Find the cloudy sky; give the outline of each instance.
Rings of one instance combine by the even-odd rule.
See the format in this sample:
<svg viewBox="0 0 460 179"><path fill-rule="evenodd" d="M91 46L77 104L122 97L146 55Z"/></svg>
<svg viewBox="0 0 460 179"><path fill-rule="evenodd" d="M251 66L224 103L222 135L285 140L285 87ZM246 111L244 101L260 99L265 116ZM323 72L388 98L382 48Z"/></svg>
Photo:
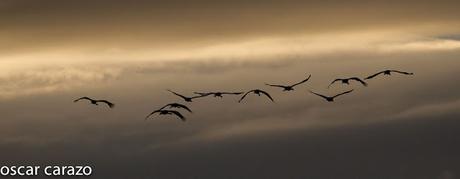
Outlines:
<svg viewBox="0 0 460 179"><path fill-rule="evenodd" d="M460 2L444 0L370 1L355 0L349 1L329 0L325 1L275 0L228 1L216 0L139 0L135 1L107 0L64 1L60 0L0 0L0 165L91 165L95 169L92 178L313 178L324 179L337 178L450 179L460 178L460 86L458 79L460 64ZM149 112L170 102L184 102L165 90L171 89L189 96L196 91L246 91L256 88L264 89L272 95L276 102L272 103L264 97L248 96L246 101L238 103L238 97L227 96L222 99L210 97L198 99L188 105L195 113L184 113L188 119L186 123L169 116L155 116L146 122L144 118ZM368 81L368 88L357 84L328 86L333 79L343 77L364 77L384 69L394 69L413 72L413 76L395 75L387 77L380 76ZM112 100L117 105L114 109L71 102L80 95ZM283 92L279 89L265 86L264 83L290 84L301 80L311 74L312 78L291 92ZM330 104L315 95L309 94L308 90L330 95L351 89L355 90Z"/></svg>

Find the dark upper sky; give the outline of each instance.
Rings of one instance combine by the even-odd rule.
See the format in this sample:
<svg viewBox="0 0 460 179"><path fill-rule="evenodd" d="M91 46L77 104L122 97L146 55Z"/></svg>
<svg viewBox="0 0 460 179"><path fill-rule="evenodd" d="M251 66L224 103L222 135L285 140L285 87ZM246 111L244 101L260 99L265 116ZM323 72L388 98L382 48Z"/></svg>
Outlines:
<svg viewBox="0 0 460 179"><path fill-rule="evenodd" d="M52 0L35 1L15 0L2 0L0 6L0 21L2 25L0 35L5 43L1 44L2 51L7 52L18 49L51 48L66 46L83 46L94 45L108 47L136 48L142 46L161 48L165 46L186 45L193 46L219 43L244 39L259 38L270 36L308 34L354 30L388 29L413 27L422 28L418 30L450 32L458 29L458 18L460 14L456 8L460 5L458 1L333 1L297 1L293 0L275 1L191 1L187 0L141 1L99 0L66 1ZM430 29L426 30L428 25Z"/></svg>

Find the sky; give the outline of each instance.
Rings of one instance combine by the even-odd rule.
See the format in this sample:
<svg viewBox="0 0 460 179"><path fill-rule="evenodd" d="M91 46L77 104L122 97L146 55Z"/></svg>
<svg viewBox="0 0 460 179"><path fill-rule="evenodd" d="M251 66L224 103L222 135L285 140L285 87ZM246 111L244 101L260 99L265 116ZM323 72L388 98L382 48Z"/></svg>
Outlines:
<svg viewBox="0 0 460 179"><path fill-rule="evenodd" d="M460 66L460 20L459 1L379 1L344 1L252 0L248 1L166 0L147 1L95 0L68 1L50 0L0 0L0 114L0 165L90 165L94 169L93 178L312 178L324 179L335 178L450 179L460 178L460 112L460 86L456 81ZM185 123L171 116L154 116L146 121L144 116L170 102L186 103L165 90L170 89L188 96L198 91L246 91L257 88L265 90L274 97L274 103L263 97L249 96L242 103L238 103L239 96L226 96L222 99L209 96L187 104L194 113L181 112L188 118ZM368 88L357 84L328 86L333 79L354 76L362 78L385 69L392 69L413 72L412 76L401 75L379 76L368 81ZM117 105L113 109L72 101L82 95L112 101ZM268 83L289 84L304 80L310 74L312 78L289 93L263 84ZM333 95L351 89L355 90L329 103L307 91Z"/></svg>

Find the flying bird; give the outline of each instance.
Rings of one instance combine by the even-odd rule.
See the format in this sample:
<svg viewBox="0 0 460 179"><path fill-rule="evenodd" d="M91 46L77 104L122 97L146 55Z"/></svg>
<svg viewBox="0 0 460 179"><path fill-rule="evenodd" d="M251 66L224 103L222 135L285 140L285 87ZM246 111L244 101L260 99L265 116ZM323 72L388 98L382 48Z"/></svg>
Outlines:
<svg viewBox="0 0 460 179"><path fill-rule="evenodd" d="M186 106L182 104L178 103L172 103L168 104L164 106L161 108L159 109L162 110L167 107L172 108L181 108L186 110L192 113L191 109L190 109Z"/></svg>
<svg viewBox="0 0 460 179"><path fill-rule="evenodd" d="M332 81L328 87L328 88L333 84L338 81L340 81L343 83L341 84L345 84L349 85L351 80L354 80L360 82L363 86L367 86L367 83L360 79L361 78L356 77L352 77L350 78L339 78Z"/></svg>
<svg viewBox="0 0 460 179"><path fill-rule="evenodd" d="M76 102L77 102L81 100L86 100L90 101L91 104L98 105L98 103L103 103L107 104L110 108L112 108L116 105L106 100L95 100L88 97L82 97L80 98L79 98L73 101Z"/></svg>
<svg viewBox="0 0 460 179"><path fill-rule="evenodd" d="M311 75L309 75L308 78L304 79L304 80L292 85L281 85L271 84L265 83L265 85L272 86L272 87L276 87L283 88L283 91L290 91L294 90L294 87L301 84L306 82L310 79Z"/></svg>
<svg viewBox="0 0 460 179"><path fill-rule="evenodd" d="M407 72L395 70L385 70L383 71L382 71L372 75L365 78L367 81L367 79L371 79L383 73L385 75L391 75L392 72L398 73L406 75L413 75L414 73Z"/></svg>
<svg viewBox="0 0 460 179"><path fill-rule="evenodd" d="M245 93L238 102L240 103L249 93L253 93L259 96L261 96L261 94L263 94L269 98L270 100L274 102L273 98L266 92L262 90L258 89L253 89L255 90L251 90Z"/></svg>
<svg viewBox="0 0 460 179"><path fill-rule="evenodd" d="M146 120L152 115L156 113L159 113L159 115L174 115L178 117L184 122L186 121L186 119L180 112L173 110L168 110L158 109L160 110L156 110L150 113L145 119Z"/></svg>
<svg viewBox="0 0 460 179"><path fill-rule="evenodd" d="M195 94L198 94L203 96L214 95L214 97L218 97L222 98L224 94L225 95L239 95L244 93L242 92L213 92L205 93L199 92L195 92Z"/></svg>
<svg viewBox="0 0 460 179"><path fill-rule="evenodd" d="M325 99L325 100L329 102L333 102L336 97L349 93L353 91L353 88L352 90L346 91L344 92L331 97L329 96L327 96L320 94L310 91L311 93L321 97Z"/></svg>
<svg viewBox="0 0 460 179"><path fill-rule="evenodd" d="M167 91L168 91L172 93L177 96L181 97L182 98L187 102L192 102L192 99L203 97L208 96L206 95L201 95L190 97L185 96L177 93L173 91L168 89Z"/></svg>

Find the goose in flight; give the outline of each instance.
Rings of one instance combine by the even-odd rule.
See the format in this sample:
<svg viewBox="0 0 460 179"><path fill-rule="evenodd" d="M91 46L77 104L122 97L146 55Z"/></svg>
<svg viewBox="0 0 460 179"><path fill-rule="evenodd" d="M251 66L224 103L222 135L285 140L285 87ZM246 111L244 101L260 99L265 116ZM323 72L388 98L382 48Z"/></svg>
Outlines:
<svg viewBox="0 0 460 179"><path fill-rule="evenodd" d="M168 104L164 106L161 108L159 109L162 110L167 107L172 108L181 108L186 110L192 113L191 109L190 109L186 106L182 104L176 103L172 103Z"/></svg>
<svg viewBox="0 0 460 179"><path fill-rule="evenodd" d="M283 88L283 91L290 91L294 90L294 87L301 84L306 82L310 79L311 75L309 75L308 78L304 79L304 80L292 85L281 85L271 84L265 83L265 85L272 86L272 87L276 87Z"/></svg>
<svg viewBox="0 0 460 179"><path fill-rule="evenodd" d="M103 103L107 104L110 108L112 108L116 105L106 100L95 100L88 97L82 97L80 98L79 98L73 101L76 102L77 102L81 100L86 100L90 101L91 104L98 105L98 103Z"/></svg>
<svg viewBox="0 0 460 179"><path fill-rule="evenodd" d="M321 97L325 99L325 100L329 102L333 102L336 97L349 93L353 91L353 88L352 90L346 91L344 92L331 97L329 96L327 96L320 94L310 91L311 93Z"/></svg>
<svg viewBox="0 0 460 179"><path fill-rule="evenodd" d="M341 84L345 84L349 85L350 81L353 80L360 82L363 86L367 86L368 84L359 78L357 77L353 77L349 78L339 78L332 81L328 87L328 88L333 84L338 81L340 81L343 83Z"/></svg>
<svg viewBox="0 0 460 179"><path fill-rule="evenodd" d="M186 121L186 119L180 112L173 110L168 110L158 109L160 110L156 110L150 113L145 119L146 120L152 115L156 113L159 113L159 115L175 115L184 122Z"/></svg>
<svg viewBox="0 0 460 179"><path fill-rule="evenodd" d="M252 92L253 93L259 96L261 96L261 94L263 94L267 96L270 100L274 102L273 98L266 92L262 90L258 89L253 89L255 90L251 90L245 93L238 102L240 103L248 94Z"/></svg>
<svg viewBox="0 0 460 179"><path fill-rule="evenodd" d="M385 75L391 75L392 72L398 73L406 75L413 75L414 73L407 72L395 70L385 70L380 72L379 72L370 76L366 77L365 80L374 78L375 77L383 73Z"/></svg>
<svg viewBox="0 0 460 179"><path fill-rule="evenodd" d="M168 89L167 91L171 92L172 93L177 96L181 97L183 99L187 102L192 102L192 99L203 97L208 96L206 95L201 95L190 97L185 96L177 93L173 91Z"/></svg>
<svg viewBox="0 0 460 179"><path fill-rule="evenodd" d="M211 92L207 93L195 92L195 94L198 94L203 96L214 95L214 97L218 97L222 98L224 94L225 95L239 95L243 93L244 92Z"/></svg>

